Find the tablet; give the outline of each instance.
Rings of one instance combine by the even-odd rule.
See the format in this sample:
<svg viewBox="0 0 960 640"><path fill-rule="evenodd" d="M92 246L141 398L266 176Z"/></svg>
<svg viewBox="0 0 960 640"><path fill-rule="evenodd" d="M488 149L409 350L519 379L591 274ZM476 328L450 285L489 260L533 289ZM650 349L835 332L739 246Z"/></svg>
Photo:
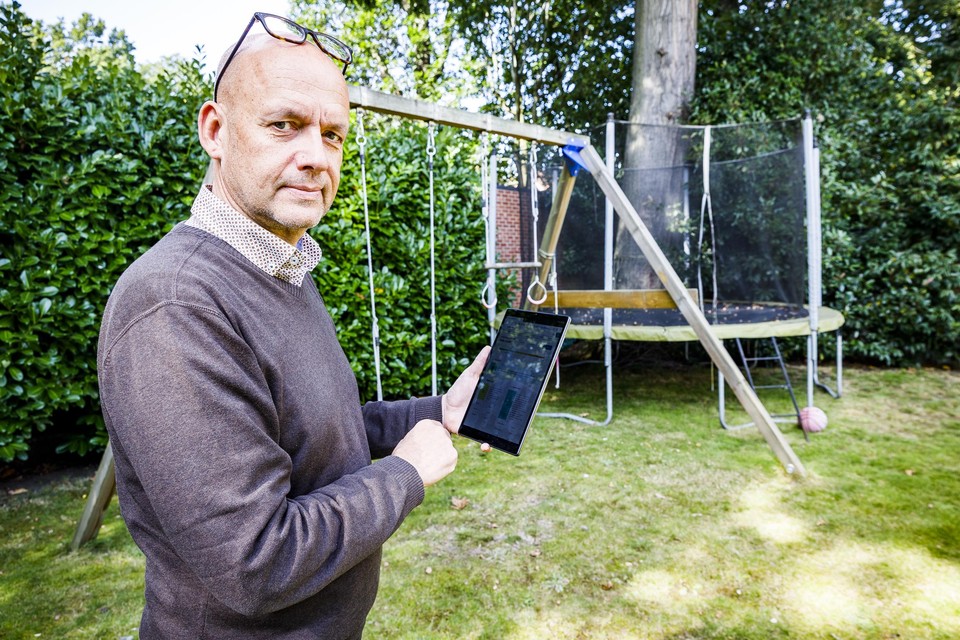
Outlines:
<svg viewBox="0 0 960 640"><path fill-rule="evenodd" d="M459 434L516 456L534 417L570 321L569 317L555 314L508 309L505 313L497 335L459 430Z"/></svg>

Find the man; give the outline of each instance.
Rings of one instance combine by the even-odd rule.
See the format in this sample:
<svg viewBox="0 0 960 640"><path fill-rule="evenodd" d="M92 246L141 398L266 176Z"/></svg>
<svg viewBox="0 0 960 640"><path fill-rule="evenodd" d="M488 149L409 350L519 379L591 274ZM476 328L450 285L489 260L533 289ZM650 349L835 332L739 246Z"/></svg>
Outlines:
<svg viewBox="0 0 960 640"><path fill-rule="evenodd" d="M443 397L360 405L356 381L310 273L320 258L320 248L306 233L329 209L337 190L349 112L348 91L337 62L349 63L349 51L282 18L257 14L218 73L215 99L199 111L199 137L214 166L212 186L201 188L190 215L122 275L104 311L98 354L101 400L114 453L121 510L132 535L146 556L146 596L140 638L359 638L376 594L382 545L423 497L424 488L451 473L458 458L452 442L486 356L486 349ZM266 32L251 31L257 20Z"/></svg>

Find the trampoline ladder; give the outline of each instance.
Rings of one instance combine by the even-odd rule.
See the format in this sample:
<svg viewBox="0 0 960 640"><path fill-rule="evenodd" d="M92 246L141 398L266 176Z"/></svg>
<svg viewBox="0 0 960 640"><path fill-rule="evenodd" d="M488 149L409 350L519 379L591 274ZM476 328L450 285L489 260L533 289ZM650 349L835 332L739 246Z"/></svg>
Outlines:
<svg viewBox="0 0 960 640"><path fill-rule="evenodd" d="M778 422L791 422L798 423L800 410L779 346L775 337L769 337L774 355L764 356L747 356L741 338L735 338L746 379L754 391L762 389L781 389L787 392L794 408L794 414L772 414L772 418ZM762 385L756 384L753 374L753 370L757 365L763 363L775 363L779 366L783 379L783 383ZM753 422L740 425L730 425L726 423L721 404L721 413L720 417L722 426L726 429L733 430L753 426Z"/></svg>

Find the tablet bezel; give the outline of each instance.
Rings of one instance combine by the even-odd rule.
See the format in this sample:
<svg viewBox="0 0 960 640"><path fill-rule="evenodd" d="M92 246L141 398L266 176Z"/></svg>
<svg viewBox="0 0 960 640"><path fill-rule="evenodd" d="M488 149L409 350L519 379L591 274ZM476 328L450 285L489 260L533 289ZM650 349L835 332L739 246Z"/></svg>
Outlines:
<svg viewBox="0 0 960 640"><path fill-rule="evenodd" d="M518 456L523 443L535 417L544 393L570 323L570 317L551 313L529 311L511 308L506 310L501 323L501 328L509 316L516 317L542 325L553 327L563 327L561 332L553 347L549 364L542 378L536 401L517 442L495 436L475 427L465 425L465 423L479 391L479 383L472 395L459 430L459 434L478 442L488 444L492 447L511 455ZM492 360L493 350L481 374L481 379L487 372L487 367ZM500 334L499 330L491 349L497 349Z"/></svg>

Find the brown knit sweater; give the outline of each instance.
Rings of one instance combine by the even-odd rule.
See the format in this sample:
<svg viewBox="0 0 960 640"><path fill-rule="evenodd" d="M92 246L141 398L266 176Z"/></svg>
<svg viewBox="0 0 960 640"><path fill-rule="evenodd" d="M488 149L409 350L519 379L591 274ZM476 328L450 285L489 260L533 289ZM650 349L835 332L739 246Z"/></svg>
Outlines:
<svg viewBox="0 0 960 640"><path fill-rule="evenodd" d="M381 546L424 496L422 482L412 465L388 454L408 430L422 418L442 419L439 398L367 404L361 409L355 377L336 338L334 326L310 277L300 288L267 275L217 237L181 224L124 272L108 302L101 329L98 363L102 407L115 456L121 511L132 536L147 557L145 601L140 638L358 638L377 591Z"/></svg>

